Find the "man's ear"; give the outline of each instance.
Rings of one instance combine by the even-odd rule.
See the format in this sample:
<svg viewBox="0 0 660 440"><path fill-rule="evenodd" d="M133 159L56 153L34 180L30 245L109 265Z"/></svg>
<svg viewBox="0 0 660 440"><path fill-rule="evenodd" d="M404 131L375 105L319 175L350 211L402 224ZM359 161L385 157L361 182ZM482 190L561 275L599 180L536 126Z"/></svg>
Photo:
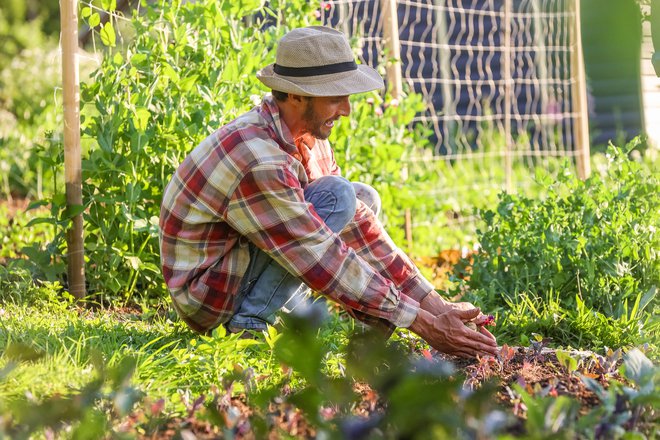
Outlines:
<svg viewBox="0 0 660 440"><path fill-rule="evenodd" d="M301 106L305 105L307 100L308 100L308 97L304 97L304 96L291 93L289 93L288 96L288 100L292 103L297 106Z"/></svg>

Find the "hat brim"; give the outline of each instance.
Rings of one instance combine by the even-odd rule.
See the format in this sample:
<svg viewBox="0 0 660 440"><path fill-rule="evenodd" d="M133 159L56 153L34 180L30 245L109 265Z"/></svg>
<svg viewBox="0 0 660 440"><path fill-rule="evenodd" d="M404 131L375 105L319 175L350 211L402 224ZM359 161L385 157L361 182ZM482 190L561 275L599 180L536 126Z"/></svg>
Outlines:
<svg viewBox="0 0 660 440"><path fill-rule="evenodd" d="M384 81L375 69L365 65L359 65L356 70L338 73L306 77L289 77L276 74L271 63L257 73L257 78L265 85L273 90L305 96L345 96L384 88Z"/></svg>

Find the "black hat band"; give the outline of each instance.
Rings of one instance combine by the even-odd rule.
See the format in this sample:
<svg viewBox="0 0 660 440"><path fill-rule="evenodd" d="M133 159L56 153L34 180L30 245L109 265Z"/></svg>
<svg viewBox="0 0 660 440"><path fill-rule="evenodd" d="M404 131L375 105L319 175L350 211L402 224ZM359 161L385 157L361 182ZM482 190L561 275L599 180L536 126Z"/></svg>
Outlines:
<svg viewBox="0 0 660 440"><path fill-rule="evenodd" d="M355 61L349 61L321 66L303 67L287 67L274 64L273 71L279 75L293 77L305 77L316 76L339 73L356 70L358 67Z"/></svg>

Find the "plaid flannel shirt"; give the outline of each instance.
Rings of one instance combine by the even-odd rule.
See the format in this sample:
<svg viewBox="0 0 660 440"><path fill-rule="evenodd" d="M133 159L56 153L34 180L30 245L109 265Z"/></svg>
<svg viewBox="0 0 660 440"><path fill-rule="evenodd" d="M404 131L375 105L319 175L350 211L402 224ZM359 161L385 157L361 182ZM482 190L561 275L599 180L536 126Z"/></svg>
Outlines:
<svg viewBox="0 0 660 440"><path fill-rule="evenodd" d="M249 243L253 243L315 291L327 295L340 303L356 317L370 324L383 324L390 329L394 326L408 327L416 316L420 302L433 288L404 253L393 243L369 208L359 200L355 217L340 234L333 233L318 216L312 206L304 200L303 191L309 182L324 175L340 174L328 141L314 139L305 146L297 147L286 125L281 121L278 107L268 94L261 104L212 134L193 150L176 171L164 193L160 219L160 245L162 270L176 310L185 322L194 330L204 332L228 321L234 313L234 300L249 262Z"/></svg>

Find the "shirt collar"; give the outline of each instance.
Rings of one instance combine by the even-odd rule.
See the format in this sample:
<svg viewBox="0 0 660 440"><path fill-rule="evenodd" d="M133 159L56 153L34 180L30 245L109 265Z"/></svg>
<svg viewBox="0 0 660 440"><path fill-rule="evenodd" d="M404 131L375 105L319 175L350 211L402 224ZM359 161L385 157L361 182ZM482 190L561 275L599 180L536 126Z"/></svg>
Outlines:
<svg viewBox="0 0 660 440"><path fill-rule="evenodd" d="M289 152L297 151L293 137L288 127L281 118L279 109L274 99L271 94L266 94L263 99L261 105L258 110L262 117L266 119L269 124L274 130L276 134L284 143L290 151Z"/></svg>

